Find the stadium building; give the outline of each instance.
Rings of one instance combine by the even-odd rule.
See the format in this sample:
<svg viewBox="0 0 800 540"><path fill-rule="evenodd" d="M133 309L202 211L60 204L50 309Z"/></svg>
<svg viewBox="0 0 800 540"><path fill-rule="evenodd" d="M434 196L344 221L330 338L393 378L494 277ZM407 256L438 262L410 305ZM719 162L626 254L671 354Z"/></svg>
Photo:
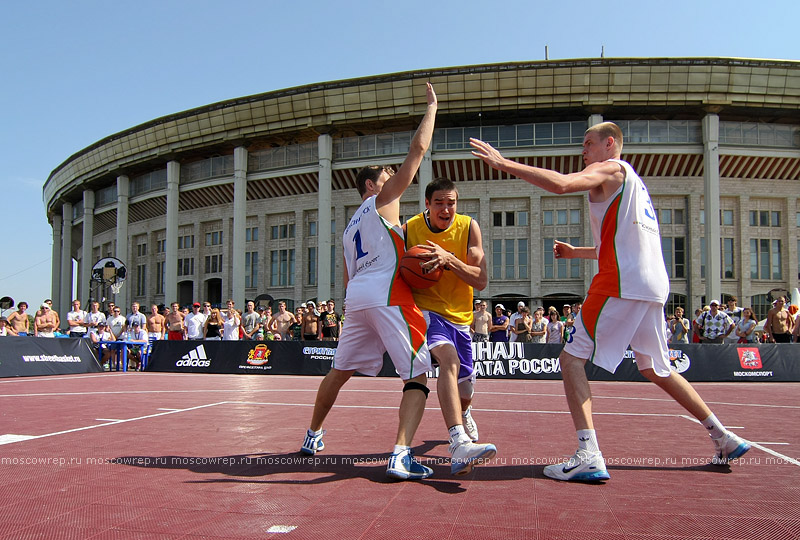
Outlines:
<svg viewBox="0 0 800 540"><path fill-rule="evenodd" d="M478 296L491 302L562 306L585 295L597 262L553 259L553 238L584 246L591 243L587 196L554 196L485 166L470 154L469 137L482 138L522 162L570 173L582 169L581 144L585 128L602 121L618 122L625 136L623 154L647 183L660 221L663 251L673 291L667 309L680 305L692 310L711 299L733 295L763 318L775 292L797 288L800 258L800 62L729 58L662 58L654 59L589 59L500 64L434 69L315 84L229 100L159 118L108 137L72 155L51 173L42 191L53 232L52 294L56 309L66 313L75 288L80 299L105 297L119 304L235 300L237 306L264 293L293 305L310 298L343 300L342 229L360 203L354 181L360 167L371 164L400 165L425 106L425 81L432 82L440 100L433 145L400 208L406 218L424 209L424 185L443 175L458 183L459 209L481 224L490 282ZM118 294L91 280L93 265L105 257L115 257L125 263L128 277Z"/></svg>

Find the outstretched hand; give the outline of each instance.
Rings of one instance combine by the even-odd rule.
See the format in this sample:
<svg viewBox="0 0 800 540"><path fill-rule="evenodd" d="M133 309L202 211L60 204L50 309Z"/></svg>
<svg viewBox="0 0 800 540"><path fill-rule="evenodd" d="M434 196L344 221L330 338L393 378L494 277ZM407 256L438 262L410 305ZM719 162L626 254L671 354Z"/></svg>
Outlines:
<svg viewBox="0 0 800 540"><path fill-rule="evenodd" d="M474 149L471 153L482 160L490 166L494 168L499 168L499 164L504 160L503 156L493 147L489 144L481 140L473 138L470 138L470 144Z"/></svg>
<svg viewBox="0 0 800 540"><path fill-rule="evenodd" d="M435 92L431 83L426 83L426 88L427 100L428 106L434 105L438 105L438 100Z"/></svg>

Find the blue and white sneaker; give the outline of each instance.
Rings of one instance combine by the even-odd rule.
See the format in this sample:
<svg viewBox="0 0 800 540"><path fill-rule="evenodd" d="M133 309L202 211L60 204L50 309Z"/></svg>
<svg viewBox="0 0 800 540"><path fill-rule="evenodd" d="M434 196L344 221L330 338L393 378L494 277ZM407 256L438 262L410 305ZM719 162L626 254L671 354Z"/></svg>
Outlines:
<svg viewBox="0 0 800 540"><path fill-rule="evenodd" d="M451 474L458 476L464 475L470 473L475 466L493 458L497 452L495 445L491 444L476 444L470 441L459 441L451 439L449 450L451 454Z"/></svg>
<svg viewBox="0 0 800 540"><path fill-rule="evenodd" d="M400 480L420 480L430 477L433 473L432 469L423 465L413 458L413 451L410 449L397 453L393 453L390 457L386 473L388 477Z"/></svg>
<svg viewBox="0 0 800 540"><path fill-rule="evenodd" d="M557 480L566 481L591 482L610 479L602 454L599 452L595 453L582 449L578 449L575 454L567 462L546 466L543 471L546 476Z"/></svg>
<svg viewBox="0 0 800 540"><path fill-rule="evenodd" d="M740 457L750 450L751 446L747 441L727 430L722 437L715 439L712 438L715 448L715 454L712 458L712 464L717 465L727 465L730 461Z"/></svg>
<svg viewBox="0 0 800 540"><path fill-rule="evenodd" d="M322 438L325 432L324 430L317 432L308 429L304 441L300 450L301 453L308 455L313 455L324 450L324 444Z"/></svg>

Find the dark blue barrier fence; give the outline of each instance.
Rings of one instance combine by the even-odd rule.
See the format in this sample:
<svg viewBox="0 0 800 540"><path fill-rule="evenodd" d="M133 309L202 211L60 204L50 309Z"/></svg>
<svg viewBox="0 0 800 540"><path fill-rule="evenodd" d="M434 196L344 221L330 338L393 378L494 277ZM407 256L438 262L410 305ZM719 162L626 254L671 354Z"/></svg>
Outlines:
<svg viewBox="0 0 800 540"><path fill-rule="evenodd" d="M330 369L337 342L176 341L158 341L154 345L147 371L206 373L323 375ZM676 370L692 381L727 381L792 382L800 381L800 344L724 345L704 345L688 344L675 346L671 351L672 362ZM561 378L558 358L562 345L485 343L472 345L478 378L494 378L556 380ZM630 350L614 375L592 365L586 365L590 380L619 381L645 381L636 368L634 354ZM385 358L380 376L396 376L392 364Z"/></svg>
<svg viewBox="0 0 800 540"><path fill-rule="evenodd" d="M72 374L103 371L92 352L87 339L73 338L5 337L0 337L0 377L9 377Z"/></svg>

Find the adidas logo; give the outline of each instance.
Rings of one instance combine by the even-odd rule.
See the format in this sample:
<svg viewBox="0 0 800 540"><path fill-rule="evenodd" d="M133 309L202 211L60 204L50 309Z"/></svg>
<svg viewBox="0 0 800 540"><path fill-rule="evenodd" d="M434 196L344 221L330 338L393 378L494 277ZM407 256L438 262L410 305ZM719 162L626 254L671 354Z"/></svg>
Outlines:
<svg viewBox="0 0 800 540"><path fill-rule="evenodd" d="M211 363L207 356L203 345L201 344L182 357L181 359L176 362L176 367L209 367Z"/></svg>

